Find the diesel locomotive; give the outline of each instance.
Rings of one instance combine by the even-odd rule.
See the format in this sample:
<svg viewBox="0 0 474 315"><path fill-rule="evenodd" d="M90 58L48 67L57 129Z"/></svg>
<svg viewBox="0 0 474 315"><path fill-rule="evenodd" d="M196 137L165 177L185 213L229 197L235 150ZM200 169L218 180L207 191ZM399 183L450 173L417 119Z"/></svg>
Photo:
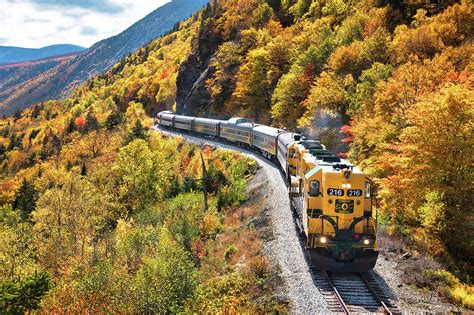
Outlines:
<svg viewBox="0 0 474 315"><path fill-rule="evenodd" d="M298 228L304 239L305 248L309 253L313 264L322 270L344 272L364 272L374 268L379 252L376 221L372 213L372 182L361 170L327 150L319 141L308 139L296 133L255 123L246 118L232 118L228 120L220 120L178 115L170 111L163 111L156 116L155 123L160 126L226 141L258 152L278 165L281 169L287 182L290 204Z"/></svg>

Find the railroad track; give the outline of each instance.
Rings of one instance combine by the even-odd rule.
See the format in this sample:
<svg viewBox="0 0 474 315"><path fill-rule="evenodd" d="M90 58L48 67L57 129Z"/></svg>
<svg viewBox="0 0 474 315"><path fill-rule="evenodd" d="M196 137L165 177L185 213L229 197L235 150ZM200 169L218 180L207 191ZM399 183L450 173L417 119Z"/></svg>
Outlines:
<svg viewBox="0 0 474 315"><path fill-rule="evenodd" d="M366 273L333 273L311 268L311 272L314 280L319 290L326 300L331 311L346 314L363 313L401 314L400 310L393 304L378 285L376 279L373 277L372 272Z"/></svg>

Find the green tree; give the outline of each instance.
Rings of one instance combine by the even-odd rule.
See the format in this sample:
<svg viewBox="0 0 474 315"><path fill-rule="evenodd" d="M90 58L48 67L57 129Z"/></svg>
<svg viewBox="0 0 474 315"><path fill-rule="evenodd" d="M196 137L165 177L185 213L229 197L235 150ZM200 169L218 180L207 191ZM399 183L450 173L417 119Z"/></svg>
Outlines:
<svg viewBox="0 0 474 315"><path fill-rule="evenodd" d="M78 256L84 259L89 246L93 246L95 238L111 216L108 196L105 192L100 192L84 177L72 172L66 172L62 170L52 171L43 176L52 178L53 184L39 198L37 202L37 209L33 212L34 228L38 241L39 257L43 264L57 272L65 257Z"/></svg>
<svg viewBox="0 0 474 315"><path fill-rule="evenodd" d="M89 111L86 116L86 123L84 127L84 130L87 132L92 131L96 131L100 129L101 127L101 126L97 118L93 112Z"/></svg>
<svg viewBox="0 0 474 315"><path fill-rule="evenodd" d="M148 205L152 204L163 197L165 192L164 184L172 175L168 166L169 162L165 161L164 153L156 152L152 152L146 141L142 139L136 139L120 150L118 158L114 168L118 190L119 199L127 210L128 214L132 214Z"/></svg>
<svg viewBox="0 0 474 315"><path fill-rule="evenodd" d="M143 264L138 273L136 279L136 284L139 304L141 313L178 313L183 311L186 304L192 301L195 294L198 283L197 278L197 272L187 252L173 240L168 230L163 228L160 235L157 251L153 257L144 259Z"/></svg>
<svg viewBox="0 0 474 315"><path fill-rule="evenodd" d="M130 132L129 133L127 138L127 142L130 142L136 139L140 139L145 140L147 139L146 129L143 125L141 121L142 120L137 119Z"/></svg>
<svg viewBox="0 0 474 315"><path fill-rule="evenodd" d="M105 123L105 127L110 130L117 126L118 125L123 123L125 119L125 117L123 113L120 110L116 109L117 110L113 110L107 117Z"/></svg>
<svg viewBox="0 0 474 315"><path fill-rule="evenodd" d="M41 301L44 296L52 287L52 283L48 274L44 272L39 272L23 280L17 279L4 282L0 284L0 312L7 314L23 314L27 312L39 309Z"/></svg>
<svg viewBox="0 0 474 315"><path fill-rule="evenodd" d="M28 181L24 178L17 192L16 192L14 200L12 205L15 210L19 211L22 219L24 222L30 218L30 215L36 206L37 192L34 186Z"/></svg>
<svg viewBox="0 0 474 315"><path fill-rule="evenodd" d="M14 279L18 277L23 277L29 275L37 269L35 261L36 261L35 246L34 246L32 229L30 222L22 222L19 213L11 208L8 204L0 207L0 280Z"/></svg>

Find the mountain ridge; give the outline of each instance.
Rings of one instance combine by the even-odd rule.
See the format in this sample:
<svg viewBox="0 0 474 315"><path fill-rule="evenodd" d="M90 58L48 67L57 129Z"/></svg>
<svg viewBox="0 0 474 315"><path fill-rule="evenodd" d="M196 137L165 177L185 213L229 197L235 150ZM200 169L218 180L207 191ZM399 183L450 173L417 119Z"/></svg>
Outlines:
<svg viewBox="0 0 474 315"><path fill-rule="evenodd" d="M187 18L209 1L207 0L173 0L158 8L119 34L96 43L71 59L66 59L59 63L46 67L39 73L35 75L30 75L27 69L18 70L26 80L20 80L14 85L7 88L0 88L0 114L10 115L16 110L26 108L36 103L53 99L61 99L67 97L73 89L86 80L105 71L128 54L132 53L159 36L172 29L175 24ZM0 78L6 75L0 72Z"/></svg>
<svg viewBox="0 0 474 315"><path fill-rule="evenodd" d="M28 48L12 46L0 46L0 65L16 63L28 61L33 61L46 58L80 52L87 49L87 48L81 46L70 44L58 44L54 45L51 45L39 48Z"/></svg>

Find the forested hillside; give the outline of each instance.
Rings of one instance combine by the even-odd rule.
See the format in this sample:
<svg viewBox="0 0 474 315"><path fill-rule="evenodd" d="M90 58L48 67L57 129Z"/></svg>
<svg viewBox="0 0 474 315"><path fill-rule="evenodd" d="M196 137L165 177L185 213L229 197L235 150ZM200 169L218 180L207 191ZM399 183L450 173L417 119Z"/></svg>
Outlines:
<svg viewBox="0 0 474 315"><path fill-rule="evenodd" d="M125 312L147 312L150 275L163 277L181 299L178 306L167 300L154 301L156 309L167 311L263 311L250 302L267 285L264 279L249 283L244 275L231 272L234 267L224 263L215 265L212 258L205 269L191 259L179 267L178 278L170 276L171 265L165 262L194 254L189 242L197 235L208 235L204 227L192 225L203 222L223 222L212 216L219 203L239 204L242 181L234 181L247 172L249 162L220 152L208 153L229 180L216 193L209 220L198 217L179 227L170 225L170 215L179 215L183 199L193 201L189 209L196 209L199 198L195 195L176 196L177 191L190 192L189 183L183 176L199 176L199 157L196 148L147 134L142 128L147 124L145 114L153 115L159 110L174 109L181 113L226 118L239 115L318 137L329 147L361 166L377 183L379 218L391 232L401 234L418 251L428 253L443 263L456 277L445 271L426 270L427 283L439 283L453 299L472 307L472 287L474 242L473 181L473 142L474 94L472 90L474 6L471 2L306 0L216 0L168 35L157 39L117 64L108 72L87 82L65 101L47 102L2 121L1 233L9 237L2 237L1 262L7 271L1 277L14 291L35 283L39 291L49 286L42 272L47 272L57 285L46 297L45 310L63 312L71 295L74 307L95 305ZM256 261L251 270L267 280L263 262ZM190 281L186 289L173 282L182 276ZM223 256L225 261L236 250L229 245ZM170 187L155 176L171 179ZM83 202L81 213L72 200ZM265 312L279 307L264 304ZM199 301L194 308L187 302L193 299ZM187 170L176 178L175 169ZM161 164L170 174L155 168ZM14 281L21 274L23 282ZM97 213L97 204L104 208Z"/></svg>
<svg viewBox="0 0 474 315"><path fill-rule="evenodd" d="M272 298L274 285L270 283L279 275L270 271L269 261L262 253L262 241L251 220L262 210L252 203L239 207L247 198L247 180L255 169L255 162L235 153L187 144L181 139L164 138L155 132L148 131L152 121L145 114L142 104L131 99L129 91L139 85L143 88L142 98L150 97L147 106L172 106L177 67L190 49L190 43L199 26L200 13L181 25L177 32L158 39L134 56L117 65L109 75L92 81L80 89L75 96L67 100L42 103L1 121L0 156L1 161L0 200L0 313L19 314L38 309L43 313L157 313L243 312L248 313L285 311L286 305ZM203 182L208 194L208 203L204 203ZM203 173L203 162L208 172Z"/></svg>
<svg viewBox="0 0 474 315"><path fill-rule="evenodd" d="M468 1L457 3L444 1L437 4L420 1L311 1L243 0L239 1L213 1L203 12L203 17L196 29L184 27L183 37L168 45L168 39L163 40L164 47L157 51L156 43L146 47L114 67L109 73L91 82L78 93L81 98L93 92L102 100L109 96L119 107L135 101L143 104L150 115L169 107L181 113L227 118L234 115L249 117L259 122L301 131L321 139L326 145L364 168L378 183L379 204L387 223L415 243L446 262L460 276L472 275L473 229L468 225L473 223L472 191L473 119L472 64L474 15L474 6ZM174 58L172 63L163 60L161 53L166 50Z"/></svg>
<svg viewBox="0 0 474 315"><path fill-rule="evenodd" d="M472 89L474 6L469 0L459 3L452 1L347 1L337 0L315 1L306 0L250 1L217 1L208 9L192 53L181 67L178 78L177 112L224 117L239 115L251 118L259 122L301 131L319 138L332 149L347 156L377 180L379 202L385 221L416 244L447 263L456 274L467 279L473 275L474 246L472 197L473 193L473 143L474 93Z"/></svg>

